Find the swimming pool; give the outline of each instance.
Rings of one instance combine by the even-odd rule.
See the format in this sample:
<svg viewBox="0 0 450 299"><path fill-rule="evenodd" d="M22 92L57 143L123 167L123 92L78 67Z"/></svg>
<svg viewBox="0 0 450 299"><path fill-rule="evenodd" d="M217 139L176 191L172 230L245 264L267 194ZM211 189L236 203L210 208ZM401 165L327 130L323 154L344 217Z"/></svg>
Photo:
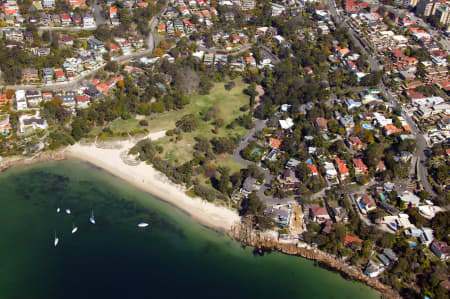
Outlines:
<svg viewBox="0 0 450 299"><path fill-rule="evenodd" d="M361 126L365 129L369 130L373 130L374 129L372 125L368 124L362 124Z"/></svg>

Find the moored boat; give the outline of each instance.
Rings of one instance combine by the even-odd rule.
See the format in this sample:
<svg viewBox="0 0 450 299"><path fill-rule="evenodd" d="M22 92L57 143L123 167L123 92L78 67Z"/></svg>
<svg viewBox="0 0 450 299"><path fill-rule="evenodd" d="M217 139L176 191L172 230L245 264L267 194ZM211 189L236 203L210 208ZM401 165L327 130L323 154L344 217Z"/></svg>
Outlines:
<svg viewBox="0 0 450 299"><path fill-rule="evenodd" d="M57 246L59 242L59 239L56 234L56 233L55 231L54 245L54 247L58 247Z"/></svg>
<svg viewBox="0 0 450 299"><path fill-rule="evenodd" d="M95 224L96 222L95 223L94 213L92 209L91 217L89 219L90 223Z"/></svg>
<svg viewBox="0 0 450 299"><path fill-rule="evenodd" d="M66 214L71 214L71 210L69 209L67 209L65 210Z"/></svg>
<svg viewBox="0 0 450 299"><path fill-rule="evenodd" d="M140 228L144 228L149 226L149 224L144 222L140 222L137 226Z"/></svg>
<svg viewBox="0 0 450 299"><path fill-rule="evenodd" d="M79 227L74 226L74 225L73 223L72 234L73 234L77 232L78 228Z"/></svg>

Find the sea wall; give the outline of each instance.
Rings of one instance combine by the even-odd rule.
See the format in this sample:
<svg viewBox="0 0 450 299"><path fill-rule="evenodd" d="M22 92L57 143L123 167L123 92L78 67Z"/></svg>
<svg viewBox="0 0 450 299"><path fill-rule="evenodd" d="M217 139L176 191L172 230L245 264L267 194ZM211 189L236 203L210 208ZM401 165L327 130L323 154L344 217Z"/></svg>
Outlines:
<svg viewBox="0 0 450 299"><path fill-rule="evenodd" d="M244 246L250 246L255 247L255 250L261 254L272 251L278 251L285 254L299 256L314 261L322 267L334 271L339 272L344 278L359 281L379 291L384 298L402 298L398 293L390 287L382 283L377 279L366 276L359 268L349 265L335 257L309 245L295 242L283 241L278 241L274 234L266 233L253 229L248 225L242 223L234 226L228 234L228 236L235 240L240 242Z"/></svg>
<svg viewBox="0 0 450 299"><path fill-rule="evenodd" d="M41 152L30 158L24 157L10 158L6 159L0 163L0 171L4 171L12 167L20 166L24 166L34 164L40 162L50 161L57 160L64 160L66 157L64 151L49 151L47 152Z"/></svg>

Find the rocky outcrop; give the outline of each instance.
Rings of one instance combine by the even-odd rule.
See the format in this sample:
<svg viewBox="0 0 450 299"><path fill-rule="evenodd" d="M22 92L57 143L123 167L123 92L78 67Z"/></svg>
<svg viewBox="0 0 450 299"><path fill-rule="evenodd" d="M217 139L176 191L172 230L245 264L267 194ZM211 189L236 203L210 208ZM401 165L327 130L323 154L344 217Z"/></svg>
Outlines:
<svg viewBox="0 0 450 299"><path fill-rule="evenodd" d="M249 225L239 224L234 226L228 234L228 236L240 242L244 246L250 246L255 247L255 251L261 254L272 251L278 251L285 254L299 256L314 261L319 265L330 270L338 272L345 278L359 281L381 292L384 297L391 298L401 298L401 296L394 290L390 287L381 283L378 279L370 278L364 274L359 268L349 265L336 257L328 254L318 249L302 243L288 242L281 242L269 235L261 233L260 231L252 230Z"/></svg>
<svg viewBox="0 0 450 299"><path fill-rule="evenodd" d="M65 157L65 153L63 151L53 152L55 151L51 151L47 152L41 152L30 158L22 157L17 158L13 158L5 160L0 163L0 171L4 171L12 167L20 166L24 166L34 164L40 162L50 161L57 160L63 160L67 157Z"/></svg>

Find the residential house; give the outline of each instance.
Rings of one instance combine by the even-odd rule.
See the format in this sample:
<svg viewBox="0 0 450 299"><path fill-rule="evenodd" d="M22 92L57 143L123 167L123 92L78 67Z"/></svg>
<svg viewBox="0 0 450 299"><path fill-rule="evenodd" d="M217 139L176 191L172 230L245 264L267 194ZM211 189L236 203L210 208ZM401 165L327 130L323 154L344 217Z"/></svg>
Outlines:
<svg viewBox="0 0 450 299"><path fill-rule="evenodd" d="M352 137L348 137L346 140L347 145L355 150L361 150L366 148L366 144L362 142L359 138L360 137L354 136L350 136Z"/></svg>
<svg viewBox="0 0 450 299"><path fill-rule="evenodd" d="M23 34L24 40L27 42L32 43L34 39L33 33L29 31L25 31Z"/></svg>
<svg viewBox="0 0 450 299"><path fill-rule="evenodd" d="M325 130L329 129L327 127L327 120L325 118L321 117L317 117L315 121L315 126L320 129Z"/></svg>
<svg viewBox="0 0 450 299"><path fill-rule="evenodd" d="M25 68L23 69L22 70L22 82L25 83L34 83L39 82L39 77L38 70L34 68Z"/></svg>
<svg viewBox="0 0 450 299"><path fill-rule="evenodd" d="M273 206L265 209L264 214L266 217L270 217L282 228L289 226L291 215L291 209L281 206Z"/></svg>
<svg viewBox="0 0 450 299"><path fill-rule="evenodd" d="M166 32L166 25L163 23L159 23L161 24L158 24L157 28L157 32L160 34L162 34Z"/></svg>
<svg viewBox="0 0 450 299"><path fill-rule="evenodd" d="M83 24L83 25L85 28L90 27L95 27L95 21L94 17L90 14L85 14L82 16Z"/></svg>
<svg viewBox="0 0 450 299"><path fill-rule="evenodd" d="M72 20L69 14L61 14L60 16L61 24L64 26L70 26L72 22Z"/></svg>
<svg viewBox="0 0 450 299"><path fill-rule="evenodd" d="M64 72L63 70L59 68L60 69L54 69L54 74L56 78L56 82L62 82L66 81L66 77Z"/></svg>
<svg viewBox="0 0 450 299"><path fill-rule="evenodd" d="M342 160L338 158L336 158L335 161L336 166L340 175L340 179L341 181L346 179L348 177L349 173L349 171L346 164L346 161Z"/></svg>
<svg viewBox="0 0 450 299"><path fill-rule="evenodd" d="M49 83L53 81L53 78L54 72L53 68L43 68L42 71L42 79L44 83Z"/></svg>
<svg viewBox="0 0 450 299"><path fill-rule="evenodd" d="M9 119L9 114L0 114L0 134L4 136L9 134L11 130L11 127Z"/></svg>
<svg viewBox="0 0 450 299"><path fill-rule="evenodd" d="M27 102L25 96L25 91L23 90L17 90L15 93L16 107L17 111L21 111L29 109L28 108Z"/></svg>
<svg viewBox="0 0 450 299"><path fill-rule="evenodd" d="M66 47L70 47L74 45L73 44L74 38L71 36L61 36L57 39L59 40L59 44Z"/></svg>
<svg viewBox="0 0 450 299"><path fill-rule="evenodd" d="M88 38L87 43L88 47L97 50L103 50L104 48L104 43L101 41L97 39L93 38L89 39Z"/></svg>
<svg viewBox="0 0 450 299"><path fill-rule="evenodd" d="M25 95L29 106L38 106L42 101L42 95L40 90L27 90Z"/></svg>
<svg viewBox="0 0 450 299"><path fill-rule="evenodd" d="M80 96L76 96L77 107L80 109L84 109L87 108L90 101L88 96L86 95L78 95Z"/></svg>
<svg viewBox="0 0 450 299"><path fill-rule="evenodd" d="M5 30L4 31L4 37L7 39L5 40L19 42L23 41L23 33L21 30L17 29L7 29Z"/></svg>
<svg viewBox="0 0 450 299"><path fill-rule="evenodd" d="M35 48L35 52L34 50L35 55L39 57L48 56L50 53L50 48Z"/></svg>
<svg viewBox="0 0 450 299"><path fill-rule="evenodd" d="M363 163L362 159L359 159L355 158L353 159L352 159L354 170L355 168L355 174L358 175L362 175L366 174L368 170L367 166Z"/></svg>
<svg viewBox="0 0 450 299"><path fill-rule="evenodd" d="M400 200L406 204L408 206L415 207L419 205L420 201L420 197L416 196L416 195L409 191L403 191L399 196Z"/></svg>
<svg viewBox="0 0 450 299"><path fill-rule="evenodd" d="M55 7L56 5L55 0L42 0L42 7L46 9L56 8Z"/></svg>
<svg viewBox="0 0 450 299"><path fill-rule="evenodd" d="M311 207L309 210L309 215L314 222L321 224L323 223L331 220L331 218L328 213L326 209L322 207Z"/></svg>
<svg viewBox="0 0 450 299"><path fill-rule="evenodd" d="M348 235L346 235L344 239L344 246L349 246L354 243L358 244L361 248L363 244L363 240L362 240L357 237L352 236Z"/></svg>
<svg viewBox="0 0 450 299"><path fill-rule="evenodd" d="M184 23L184 27L187 33L193 32L195 29L195 24L194 24L188 20L184 20L183 23Z"/></svg>
<svg viewBox="0 0 450 299"><path fill-rule="evenodd" d="M435 255L440 259L442 260L446 260L449 259L450 255L450 246L446 243L442 241L436 241L431 244L430 248Z"/></svg>
<svg viewBox="0 0 450 299"><path fill-rule="evenodd" d="M44 130L48 128L48 125L46 120L40 117L32 115L33 116L27 115L23 115L19 117L19 131L22 135L23 134L29 131L33 131L39 128L39 129Z"/></svg>
<svg viewBox="0 0 450 299"><path fill-rule="evenodd" d="M255 178L251 177L247 177L244 181L244 182L239 192L245 196L246 196L250 195L252 192L256 190L256 184L257 180Z"/></svg>
<svg viewBox="0 0 450 299"><path fill-rule="evenodd" d="M281 140L274 138L270 137L272 138L269 138L269 145L273 148L277 148L277 149L279 148L281 144Z"/></svg>
<svg viewBox="0 0 450 299"><path fill-rule="evenodd" d="M3 106L7 104L11 104L11 99L9 99L7 98L5 93L0 93L0 106Z"/></svg>
<svg viewBox="0 0 450 299"><path fill-rule="evenodd" d="M329 180L334 180L337 176L338 174L334 166L333 167L333 163L328 162L324 162L324 167L326 171L326 178Z"/></svg>
<svg viewBox="0 0 450 299"><path fill-rule="evenodd" d="M373 199L370 195L364 194L357 200L358 204L358 207L363 214L366 214L371 211L376 209L376 205L374 200Z"/></svg>
<svg viewBox="0 0 450 299"><path fill-rule="evenodd" d="M82 22L82 19L80 15L78 14L72 14L71 18L72 18L73 25L76 26L80 26Z"/></svg>
<svg viewBox="0 0 450 299"><path fill-rule="evenodd" d="M308 175L313 176L318 176L319 174L319 173L315 164L309 164L308 162L307 167L309 168L310 172L310 174Z"/></svg>
<svg viewBox="0 0 450 299"><path fill-rule="evenodd" d="M346 211L345 208L341 207L332 207L331 210L331 212L334 218L334 221L337 223L347 223L349 219Z"/></svg>
<svg viewBox="0 0 450 299"><path fill-rule="evenodd" d="M354 128L355 124L353 118L353 116L349 114L347 114L339 119L340 124L347 130L345 131L350 131Z"/></svg>
<svg viewBox="0 0 450 299"><path fill-rule="evenodd" d="M180 32L184 32L184 27L183 22L179 21L180 20L176 20L173 22L174 30Z"/></svg>
<svg viewBox="0 0 450 299"><path fill-rule="evenodd" d="M402 129L398 128L394 125L392 124L388 124L383 127L383 133L387 136L389 136L393 134L400 133L403 131Z"/></svg>

